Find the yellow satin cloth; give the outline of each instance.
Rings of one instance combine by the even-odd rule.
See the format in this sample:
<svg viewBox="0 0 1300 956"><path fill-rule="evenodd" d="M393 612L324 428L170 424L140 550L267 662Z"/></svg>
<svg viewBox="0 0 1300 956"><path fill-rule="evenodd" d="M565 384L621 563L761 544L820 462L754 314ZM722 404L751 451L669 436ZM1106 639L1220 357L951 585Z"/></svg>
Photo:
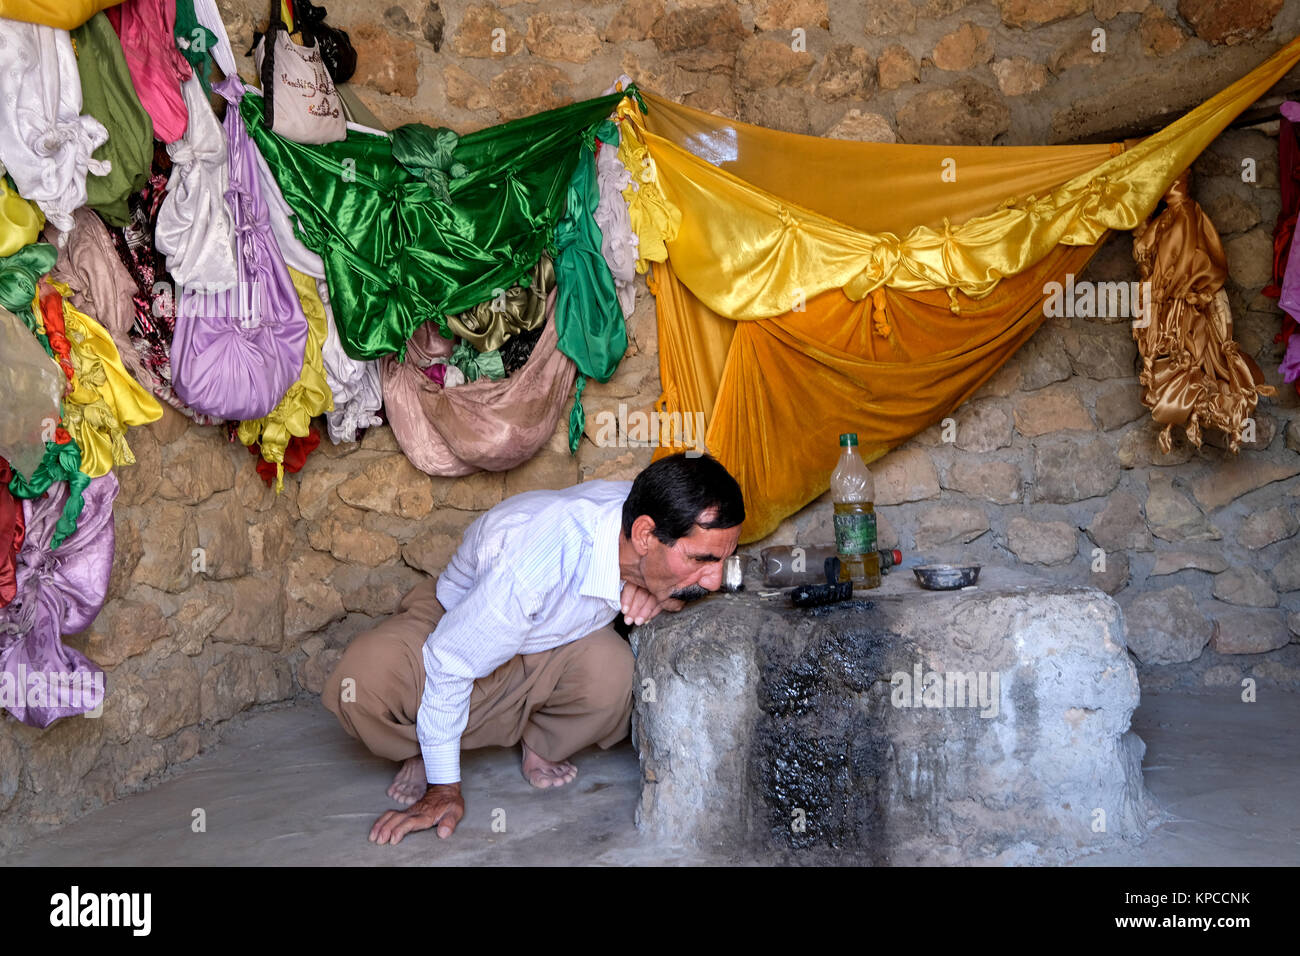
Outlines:
<svg viewBox="0 0 1300 956"><path fill-rule="evenodd" d="M96 13L119 4L123 0L0 0L0 17L44 25L63 30L71 30L82 25Z"/></svg>
<svg viewBox="0 0 1300 956"><path fill-rule="evenodd" d="M327 316L314 279L287 266L308 323L308 334L304 352L303 368L299 378L288 390L273 410L264 418L240 422L237 431L239 439L246 447L259 442L261 458L276 465L275 491L282 492L284 456L291 437L304 437L308 435L312 418L334 409L333 398L326 377L323 359L323 349L328 333Z"/></svg>
<svg viewBox="0 0 1300 956"><path fill-rule="evenodd" d="M646 94L650 112L643 116L630 100L621 105L621 159L638 180L625 191L644 258L658 260L666 250L681 281L715 312L733 320L777 317L828 289L842 288L851 299L862 299L882 285L905 290L950 289L981 298L1003 277L1015 275L1042 259L1056 244L1091 245L1108 229L1132 229L1147 218L1171 183L1236 116L1300 61L1299 37L1245 77L1129 151L1114 145L1071 147L932 147L838 142L775 132L712 116ZM954 182L944 181L944 159L953 159Z"/></svg>
<svg viewBox="0 0 1300 956"><path fill-rule="evenodd" d="M856 431L868 462L955 411L1042 323L1044 285L1080 272L1110 229L1132 229L1146 219L1177 175L1241 112L1300 60L1299 38L1248 75L1168 127L1125 151L1121 144L1072 147L939 147L849 143L781 133L704 114L648 94L648 115L626 100L620 107L620 157L635 177L625 193L644 260L656 262L651 287L658 301L662 436L680 416L705 413L707 448L733 472L745 493L748 517L740 539L746 543L768 536L784 518L825 492L838 454L837 434ZM664 445L657 457L683 446Z"/></svg>
<svg viewBox="0 0 1300 956"><path fill-rule="evenodd" d="M1223 286L1228 274L1226 255L1216 229L1190 193L1190 171L1179 176L1166 195L1166 209L1134 232L1134 255L1141 279L1151 283L1152 314L1150 324L1132 329L1143 360L1142 401L1152 410L1154 421L1165 426L1157 440L1163 453L1171 450L1173 427L1182 426L1190 443L1201 446L1203 425L1223 430L1233 454L1239 450L1246 421L1252 417L1260 395L1275 395L1276 389L1266 384L1260 366L1234 342L1231 312Z"/></svg>
<svg viewBox="0 0 1300 956"><path fill-rule="evenodd" d="M36 205L24 199L10 188L4 175L0 172L0 258L8 257L27 245L35 242L44 226L44 215Z"/></svg>
<svg viewBox="0 0 1300 956"><path fill-rule="evenodd" d="M158 401L134 380L123 365L117 347L109 333L94 319L76 309L71 303L71 289L63 282L49 281L63 298L63 316L75 374L64 397L63 424L81 450L81 471L92 478L102 477L115 465L131 465L136 461L126 441L127 427L155 422L163 416Z"/></svg>

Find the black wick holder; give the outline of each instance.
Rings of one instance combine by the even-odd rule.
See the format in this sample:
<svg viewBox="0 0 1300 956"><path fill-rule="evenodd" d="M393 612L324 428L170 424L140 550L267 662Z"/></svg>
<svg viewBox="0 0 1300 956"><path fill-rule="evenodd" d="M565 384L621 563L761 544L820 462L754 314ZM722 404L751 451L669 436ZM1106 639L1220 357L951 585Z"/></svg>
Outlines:
<svg viewBox="0 0 1300 956"><path fill-rule="evenodd" d="M839 557L828 557L824 563L826 584L798 586L788 592L794 606L803 608L824 606L847 600L853 596L853 581L839 581L841 565Z"/></svg>

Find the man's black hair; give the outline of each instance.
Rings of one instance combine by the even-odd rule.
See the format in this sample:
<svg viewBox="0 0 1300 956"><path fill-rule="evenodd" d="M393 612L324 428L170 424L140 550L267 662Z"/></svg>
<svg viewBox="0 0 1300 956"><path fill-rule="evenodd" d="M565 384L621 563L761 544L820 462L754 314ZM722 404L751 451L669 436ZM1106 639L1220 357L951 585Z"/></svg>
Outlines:
<svg viewBox="0 0 1300 956"><path fill-rule="evenodd" d="M697 523L703 528L729 528L741 525L745 519L743 496L738 484L721 463L709 455L690 456L686 453L679 453L656 460L636 477L622 510L622 532L630 537L632 526L639 515L649 515L654 521L656 538L668 546L688 534ZM707 521L699 521L701 514L711 509L716 511Z"/></svg>

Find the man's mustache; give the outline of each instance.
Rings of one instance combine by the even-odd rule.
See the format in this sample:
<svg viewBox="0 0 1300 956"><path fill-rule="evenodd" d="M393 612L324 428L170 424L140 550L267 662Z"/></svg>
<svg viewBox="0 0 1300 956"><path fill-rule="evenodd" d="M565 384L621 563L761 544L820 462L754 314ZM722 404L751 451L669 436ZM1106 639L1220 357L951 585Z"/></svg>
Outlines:
<svg viewBox="0 0 1300 956"><path fill-rule="evenodd" d="M685 602L693 601L708 595L710 591L696 584L678 590L671 593L670 597Z"/></svg>

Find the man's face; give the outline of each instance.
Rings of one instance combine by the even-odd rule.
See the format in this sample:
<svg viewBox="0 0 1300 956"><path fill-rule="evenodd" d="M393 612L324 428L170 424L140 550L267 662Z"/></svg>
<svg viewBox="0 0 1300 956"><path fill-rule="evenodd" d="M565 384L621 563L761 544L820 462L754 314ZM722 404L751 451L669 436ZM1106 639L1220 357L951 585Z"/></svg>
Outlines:
<svg viewBox="0 0 1300 956"><path fill-rule="evenodd" d="M642 572L648 589L662 601L673 599L680 602L689 601L716 590L721 586L724 560L736 550L741 527L725 529L705 529L695 524L689 533L668 545L651 536L648 541L648 548L642 559Z"/></svg>

